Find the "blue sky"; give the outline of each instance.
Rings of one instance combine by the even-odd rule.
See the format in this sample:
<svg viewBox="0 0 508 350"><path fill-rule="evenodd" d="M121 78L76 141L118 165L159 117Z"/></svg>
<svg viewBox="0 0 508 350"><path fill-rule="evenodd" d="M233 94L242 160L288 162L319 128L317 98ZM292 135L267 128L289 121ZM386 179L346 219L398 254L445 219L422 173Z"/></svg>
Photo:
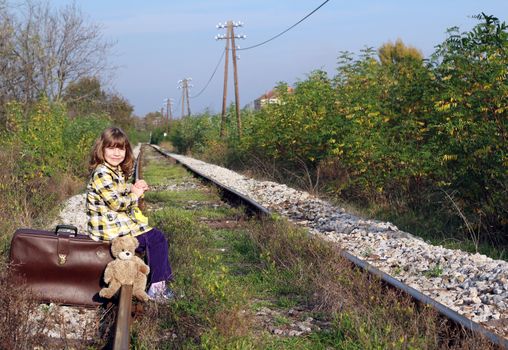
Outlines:
<svg viewBox="0 0 508 350"><path fill-rule="evenodd" d="M101 25L105 38L117 42L109 61L118 67L109 86L129 100L138 116L161 109L164 98L173 98L175 102L174 115L178 117L181 113L181 91L177 87L177 80L192 76L191 98L206 85L224 50L225 40L214 41L214 36L226 32L215 27L218 23L228 20L244 22L244 27L235 29L237 34L246 34L248 39L236 41L240 47L248 47L264 41L288 28L321 4L325 0L183 0L179 1L141 0L84 0L74 1L90 21ZM427 58L434 50L434 46L445 40L447 27L458 26L464 31L471 29L477 22L470 16L483 12L494 15L504 21L508 21L508 0L428 0L424 1L380 0L363 0L359 1L331 0L306 20L282 36L260 47L239 52L238 70L239 77L240 105L244 106L272 88L277 82L284 81L290 84L303 79L313 70L322 69L333 75L339 53L346 50L356 53L366 46L377 48L385 42L401 39L407 44L420 49ZM201 95L190 100L192 113L198 113L206 109L219 113L221 109L223 85L223 62L211 82ZM230 60L228 103L234 101L232 65ZM50 4L57 7L74 2L71 0L50 0Z"/></svg>

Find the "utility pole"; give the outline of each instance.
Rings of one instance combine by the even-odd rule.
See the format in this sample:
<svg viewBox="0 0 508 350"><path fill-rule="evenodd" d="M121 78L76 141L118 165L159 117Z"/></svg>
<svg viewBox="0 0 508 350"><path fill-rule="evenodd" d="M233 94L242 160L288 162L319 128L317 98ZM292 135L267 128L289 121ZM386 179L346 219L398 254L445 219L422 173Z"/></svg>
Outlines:
<svg viewBox="0 0 508 350"><path fill-rule="evenodd" d="M222 108L221 121L220 134L220 138L224 138L225 136L226 115L227 103L227 90L228 74L228 70L229 52L230 40L226 40L225 53L225 60L224 75L223 98ZM232 26L228 24L232 23L228 21L227 28L227 32L226 37L231 37L231 30ZM215 39L218 40L218 35Z"/></svg>
<svg viewBox="0 0 508 350"><path fill-rule="evenodd" d="M222 29L226 27L227 31L226 35L218 35L214 38L217 40L226 40L225 55L224 83L221 122L220 137L224 138L225 134L227 99L228 62L229 52L230 50L232 52L232 56L234 72L235 102L238 136L241 140L242 132L240 109L240 104L238 84L237 59L235 39L245 39L246 35L234 35L234 28L243 26L242 22L227 21L225 24L220 23L217 25L217 29Z"/></svg>
<svg viewBox="0 0 508 350"><path fill-rule="evenodd" d="M173 119L172 114L172 104L174 100L171 98L169 98L168 101L169 114L168 123L171 123L172 119Z"/></svg>
<svg viewBox="0 0 508 350"><path fill-rule="evenodd" d="M183 79L178 81L179 86L177 87L182 90L182 98L181 102L182 106L182 119L185 115L185 101L186 99L187 107L187 114L189 117L191 113L190 108L190 104L189 93L188 89L193 85L188 83L193 79L191 78L185 78Z"/></svg>
<svg viewBox="0 0 508 350"><path fill-rule="evenodd" d="M241 139L242 135L242 129L240 111L240 104L238 84L237 60L236 51L235 38L234 29L232 26L231 31L232 56L233 61L234 73L234 78L235 100L236 111L238 135L239 139Z"/></svg>
<svg viewBox="0 0 508 350"><path fill-rule="evenodd" d="M182 109L181 118L185 117L184 116L184 106L185 94L184 90L185 91L183 87L182 88L182 96L181 103ZM181 85L184 86L186 85Z"/></svg>
<svg viewBox="0 0 508 350"><path fill-rule="evenodd" d="M172 107L173 99L171 98L168 98L164 99L166 110L166 132L169 133L171 120L172 120Z"/></svg>
<svg viewBox="0 0 508 350"><path fill-rule="evenodd" d="M190 116L191 114L190 106L189 91L189 86L192 86L188 84L188 81L186 81L186 87L185 92L187 103L187 115ZM190 81L190 78L189 79Z"/></svg>

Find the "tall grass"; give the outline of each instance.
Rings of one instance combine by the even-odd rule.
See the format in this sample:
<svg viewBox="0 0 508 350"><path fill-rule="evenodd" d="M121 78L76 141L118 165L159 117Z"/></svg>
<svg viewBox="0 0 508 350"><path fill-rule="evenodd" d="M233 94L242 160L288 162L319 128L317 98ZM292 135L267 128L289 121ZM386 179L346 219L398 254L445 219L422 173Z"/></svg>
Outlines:
<svg viewBox="0 0 508 350"><path fill-rule="evenodd" d="M157 198L166 198L161 209L159 204L149 215L151 224L167 232L170 243L170 255L175 279L171 285L178 297L170 303L149 305L146 315L134 324L133 347L144 349L378 349L493 349L492 345L483 339L453 327L445 320L439 317L433 309L416 304L408 297L383 285L378 279L356 268L340 256L340 247L324 241L276 216L262 221L249 221L240 215L238 210L220 206L218 196L208 190L206 203L195 207L187 205L185 197L194 204L194 191L174 194L170 191ZM274 333L310 316L324 326L304 335L290 337ZM169 177L167 183L194 181L189 175L181 174L183 178ZM160 169L152 163L146 167L146 176L151 176ZM296 319L289 310L301 310ZM271 313L258 315L264 309L268 309ZM154 161L147 151L147 160ZM158 177L158 184L163 185L163 180ZM179 201L170 200L172 195ZM156 204L148 201L148 206Z"/></svg>
<svg viewBox="0 0 508 350"><path fill-rule="evenodd" d="M426 307L421 308L408 297L395 290L387 289L381 282L364 272L352 268L351 264L339 256L339 248L318 238L310 237L305 233L282 220L266 221L256 225L249 230L249 235L265 254L267 264L273 263L279 272L287 272L277 275L283 279L279 282L289 290L298 291L307 296L309 302L316 311L324 312L335 320L337 329L344 341L350 341L360 345L362 349L414 348L419 349L457 349L494 348L483 339L471 336L465 339L460 337L447 322L439 318L433 309Z"/></svg>

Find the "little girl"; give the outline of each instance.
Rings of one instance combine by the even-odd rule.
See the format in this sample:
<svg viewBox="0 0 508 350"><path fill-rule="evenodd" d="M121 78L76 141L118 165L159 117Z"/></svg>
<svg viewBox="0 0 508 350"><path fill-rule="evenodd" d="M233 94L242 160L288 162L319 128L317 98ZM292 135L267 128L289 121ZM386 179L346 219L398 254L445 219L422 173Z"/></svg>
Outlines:
<svg viewBox="0 0 508 350"><path fill-rule="evenodd" d="M139 246L135 251L140 253L145 252L151 275L150 280L151 284L147 294L153 299L158 300L169 299L173 297L171 290L166 287L166 282L172 278L172 273L168 258L168 243L163 233L157 229L149 226L143 221L135 217L134 211L138 206L138 200L149 187L144 180L138 180L132 185L127 185L126 180L133 172L134 158L131 146L126 135L121 129L114 127L106 128L96 141L92 153L90 163L91 176L87 188L87 199L86 204L88 220L88 232L90 237L95 240L111 240L119 236L131 234L138 240Z"/></svg>

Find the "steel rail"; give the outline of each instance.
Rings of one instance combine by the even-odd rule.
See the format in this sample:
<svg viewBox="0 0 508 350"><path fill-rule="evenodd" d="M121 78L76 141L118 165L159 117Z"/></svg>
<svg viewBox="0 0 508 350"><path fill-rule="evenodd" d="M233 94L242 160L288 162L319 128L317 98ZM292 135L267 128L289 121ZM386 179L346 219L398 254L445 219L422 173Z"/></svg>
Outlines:
<svg viewBox="0 0 508 350"><path fill-rule="evenodd" d="M508 350L508 339L501 337L477 323L459 314L455 311L442 304L417 290L403 283L368 263L345 251L341 251L341 255L348 260L365 271L374 275L384 282L397 289L401 290L423 304L432 307L442 315L451 320L455 323L472 332L478 333L487 338L494 344Z"/></svg>
<svg viewBox="0 0 508 350"><path fill-rule="evenodd" d="M130 347L130 328L132 317L132 293L133 285L122 285L121 287L118 305L118 311L116 319L113 343L113 350L128 350ZM135 163L133 176L136 182L141 176L141 167L142 151L141 148Z"/></svg>
<svg viewBox="0 0 508 350"><path fill-rule="evenodd" d="M207 176L200 172L196 169L188 165L181 162L177 159L172 156L171 153L165 151L159 147L154 145L150 145L160 153L174 160L192 173L196 174L198 177L202 178L206 182L211 183L217 187L221 192L221 196L230 202L238 204L244 205L251 214L266 216L271 216L271 212L267 209L258 203L235 190L230 188Z"/></svg>
<svg viewBox="0 0 508 350"><path fill-rule="evenodd" d="M504 349L508 349L508 339L498 335L479 324L459 314L455 311L442 304L419 291L403 283L380 270L365 261L360 259L346 251L342 250L340 255L356 266L373 275L392 287L402 291L424 305L427 305L435 309L438 313L467 330L485 337L494 344ZM232 201L242 203L252 211L263 216L271 216L270 210L251 199L240 193L203 174L195 168L181 162L169 153L154 145L150 145L160 153L176 161L197 176L213 184L226 194L226 199L234 196L238 197Z"/></svg>
<svg viewBox="0 0 508 350"><path fill-rule="evenodd" d="M122 285L121 288L117 315L114 335L113 350L128 350L130 347L130 325L132 305L132 285Z"/></svg>

